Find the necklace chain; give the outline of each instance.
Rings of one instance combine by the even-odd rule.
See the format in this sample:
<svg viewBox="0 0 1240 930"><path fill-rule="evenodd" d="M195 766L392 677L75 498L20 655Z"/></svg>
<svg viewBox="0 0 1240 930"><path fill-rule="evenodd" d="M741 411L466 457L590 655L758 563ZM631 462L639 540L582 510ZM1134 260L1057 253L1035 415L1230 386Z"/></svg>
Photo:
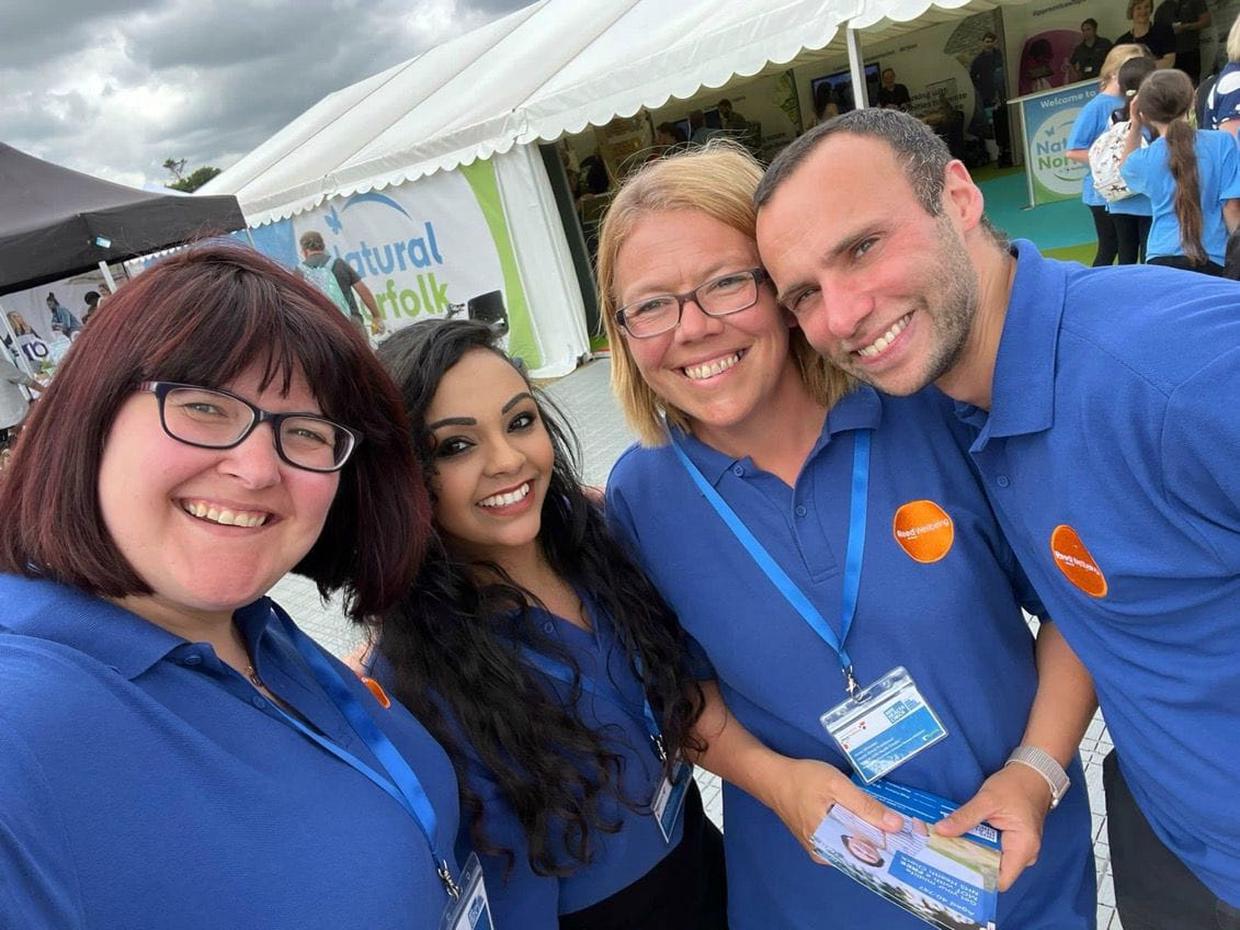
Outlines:
<svg viewBox="0 0 1240 930"><path fill-rule="evenodd" d="M245 671L246 676L250 682L255 688L262 689L266 688L265 684L257 672L253 664L248 664Z"/></svg>

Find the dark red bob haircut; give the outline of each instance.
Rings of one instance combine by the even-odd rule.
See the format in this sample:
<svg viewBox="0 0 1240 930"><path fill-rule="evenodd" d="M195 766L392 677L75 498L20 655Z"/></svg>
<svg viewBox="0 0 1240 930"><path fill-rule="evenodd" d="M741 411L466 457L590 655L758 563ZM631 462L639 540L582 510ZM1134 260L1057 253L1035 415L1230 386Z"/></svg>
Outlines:
<svg viewBox="0 0 1240 930"><path fill-rule="evenodd" d="M425 484L411 448L409 429L399 392L356 327L316 287L253 250L228 241L210 241L169 257L121 287L94 315L61 364L52 385L36 403L0 487L0 571L53 578L93 594L112 597L151 593L148 586L116 548L102 518L97 485L102 452L118 409L143 381L159 379L222 388L255 364L263 370L263 389L272 384L287 393L295 372L302 373L326 416L360 432L364 437L341 473L340 486L319 539L294 570L314 580L323 595L343 589L348 612L356 621L378 613L404 594L419 568L429 534L430 510Z"/></svg>

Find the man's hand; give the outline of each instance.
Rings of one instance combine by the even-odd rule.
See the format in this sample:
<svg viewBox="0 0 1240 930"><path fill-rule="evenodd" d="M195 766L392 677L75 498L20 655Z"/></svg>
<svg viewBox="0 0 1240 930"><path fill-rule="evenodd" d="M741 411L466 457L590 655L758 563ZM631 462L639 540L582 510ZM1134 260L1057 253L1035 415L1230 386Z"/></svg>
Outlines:
<svg viewBox="0 0 1240 930"><path fill-rule="evenodd" d="M837 768L821 761L809 759L787 759L781 770L779 781L767 794L769 805L815 861L828 864L813 853L811 837L833 805L838 803L870 824L888 832L899 831L903 825L903 818L857 786Z"/></svg>
<svg viewBox="0 0 1240 930"><path fill-rule="evenodd" d="M988 778L973 798L934 827L935 833L945 836L960 836L984 820L1002 832L1002 853L999 877L999 892L1007 891L1025 869L1036 862L1040 849L1044 823L1052 798L1050 787L1040 774L1024 765L1015 764L1005 767Z"/></svg>

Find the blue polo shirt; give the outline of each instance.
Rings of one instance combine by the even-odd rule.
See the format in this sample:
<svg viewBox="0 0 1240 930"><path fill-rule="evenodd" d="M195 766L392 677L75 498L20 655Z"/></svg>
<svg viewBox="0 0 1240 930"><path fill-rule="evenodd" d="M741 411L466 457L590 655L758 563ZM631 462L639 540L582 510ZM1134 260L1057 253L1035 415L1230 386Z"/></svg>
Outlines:
<svg viewBox="0 0 1240 930"><path fill-rule="evenodd" d="M1240 361L1240 289L1235 282L1157 267L1093 269L1042 258L1030 242L1017 241L1018 266L996 363L990 413L961 404L957 413L974 428L973 456L1005 533L1063 634L1092 674L1125 779L1156 834L1217 896L1240 906L1240 605Z"/></svg>
<svg viewBox="0 0 1240 930"><path fill-rule="evenodd" d="M1228 234L1222 215L1222 202L1240 196L1240 152L1234 137L1223 131L1200 130L1195 137L1200 206L1203 220L1202 244L1213 263L1223 264ZM1151 257L1184 255L1181 227L1175 211L1176 184L1169 165L1170 152L1164 139L1158 138L1149 147L1132 152L1121 166L1121 174L1130 189L1147 194L1152 202L1154 212L1146 254Z"/></svg>
<svg viewBox="0 0 1240 930"><path fill-rule="evenodd" d="M1088 149L1097 138L1110 126L1112 113L1123 106L1124 99L1116 95L1099 93L1085 104L1073 125L1067 144L1069 150ZM1089 206L1106 206L1107 202L1096 190L1088 163L1084 165L1086 173L1082 183L1082 201Z"/></svg>
<svg viewBox="0 0 1240 930"><path fill-rule="evenodd" d="M686 435L686 453L838 633L855 432L873 429L866 537L857 611L846 645L863 686L898 666L906 666L951 735L896 769L893 779L964 803L998 769L1022 737L1037 684L1033 640L1019 606L1041 611L1006 546L967 457L967 431L952 421L950 401L933 389L908 398L888 398L862 387L832 408L793 488L747 458L733 459ZM696 488L670 448L630 449L618 461L608 481L608 515L710 661L730 711L764 744L792 758L814 758L850 770L817 718L847 697L837 657L787 604ZM786 930L823 925L824 915L840 927L924 928L924 924L841 874L813 862L775 814L742 790L725 783L725 839L730 923L734 930ZM999 925L1024 928L1091 928L1095 920L1095 883L1088 808L1079 761L1072 764L1073 787L1058 809L1047 815L1043 854L999 902ZM938 526L925 537L938 546L918 550L917 533ZM923 515L911 524L902 518L912 510Z"/></svg>
<svg viewBox="0 0 1240 930"><path fill-rule="evenodd" d="M567 876L539 875L532 871L525 832L490 769L466 745L467 779L483 806L483 829L488 840L513 852L512 865L504 855L480 855L496 927L529 930L555 930L560 915L582 910L607 898L642 878L681 841L682 824L678 822L669 845L647 807L662 777L661 765L643 722L643 687L630 666L609 618L587 597L582 597L593 628L590 632L540 608L530 607L526 618L566 648L584 676L600 684L605 696L583 689L574 705L569 684L539 671L534 672L552 693L588 727L604 735L608 748L623 759L619 790L633 805L622 804L614 793L599 798L599 815L621 827L615 834L596 831L589 836L593 857L587 865L577 864L562 847L557 847L557 862L576 866ZM473 846L469 823L462 823L456 847L462 862ZM394 684L391 666L379 657L373 674L385 685ZM562 824L552 822L551 836L562 836Z"/></svg>
<svg viewBox="0 0 1240 930"><path fill-rule="evenodd" d="M244 928L364 927L437 929L447 898L422 831L405 809L370 780L293 728L239 673L220 662L208 644L188 642L116 606L53 582L0 575L0 917L0 925L29 930ZM237 612L236 620L265 683L326 737L375 768L376 761L316 681L263 598ZM333 660L350 689L416 771L438 816L435 844L450 857L457 830L457 788L450 761L417 721L396 703L385 711L355 677Z"/></svg>

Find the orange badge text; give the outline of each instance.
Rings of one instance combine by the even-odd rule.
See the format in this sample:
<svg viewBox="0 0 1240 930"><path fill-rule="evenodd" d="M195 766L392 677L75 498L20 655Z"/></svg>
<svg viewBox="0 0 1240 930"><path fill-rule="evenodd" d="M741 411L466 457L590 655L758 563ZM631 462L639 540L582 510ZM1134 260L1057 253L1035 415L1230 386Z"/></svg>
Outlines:
<svg viewBox="0 0 1240 930"><path fill-rule="evenodd" d="M911 558L920 563L931 563L939 561L950 551L954 541L954 524L948 514L935 502L923 499L908 502L899 507L893 518L893 533L897 542Z"/></svg>
<svg viewBox="0 0 1240 930"><path fill-rule="evenodd" d="M1099 598L1105 597L1108 591L1108 583L1102 571L1073 528L1064 523L1055 527L1051 535L1050 546L1056 566L1071 583L1092 597Z"/></svg>

